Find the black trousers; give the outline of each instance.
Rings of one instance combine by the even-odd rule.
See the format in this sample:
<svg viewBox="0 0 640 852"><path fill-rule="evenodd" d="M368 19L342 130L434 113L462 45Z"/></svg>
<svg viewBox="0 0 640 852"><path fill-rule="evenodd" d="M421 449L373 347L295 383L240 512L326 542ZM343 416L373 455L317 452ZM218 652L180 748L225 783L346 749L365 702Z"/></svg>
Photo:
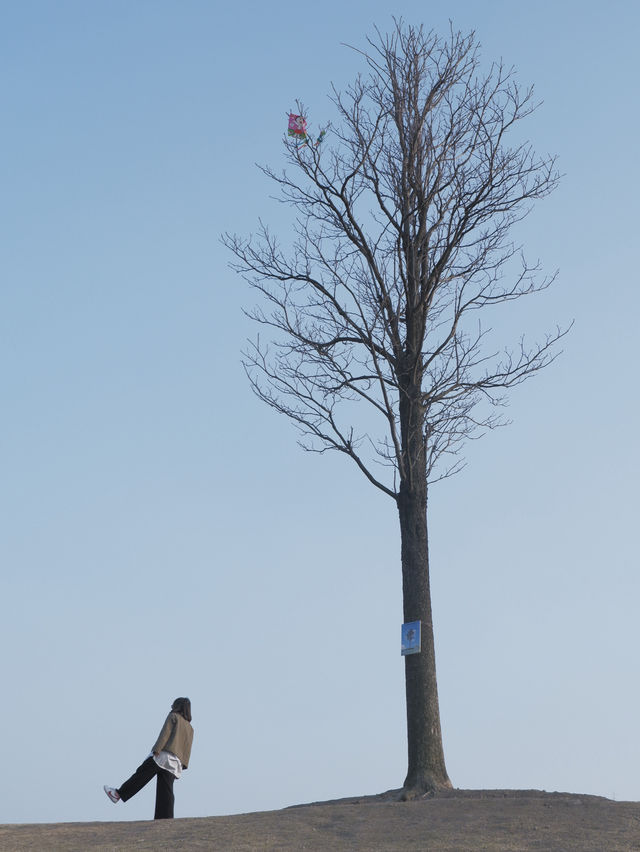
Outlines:
<svg viewBox="0 0 640 852"><path fill-rule="evenodd" d="M134 774L117 789L122 800L126 802L142 789L153 777L157 777L154 819L170 819L174 817L174 801L173 784L175 777L172 773L159 767L150 755L136 770Z"/></svg>

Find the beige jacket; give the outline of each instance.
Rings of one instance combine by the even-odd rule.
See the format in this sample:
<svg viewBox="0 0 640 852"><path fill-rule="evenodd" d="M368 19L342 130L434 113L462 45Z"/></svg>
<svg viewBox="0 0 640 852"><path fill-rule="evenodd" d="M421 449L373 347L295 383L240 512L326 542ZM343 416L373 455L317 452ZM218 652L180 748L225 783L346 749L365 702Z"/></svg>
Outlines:
<svg viewBox="0 0 640 852"><path fill-rule="evenodd" d="M154 755L164 750L177 756L186 770L190 757L194 731L190 723L185 720L183 716L172 711L168 716L152 749Z"/></svg>

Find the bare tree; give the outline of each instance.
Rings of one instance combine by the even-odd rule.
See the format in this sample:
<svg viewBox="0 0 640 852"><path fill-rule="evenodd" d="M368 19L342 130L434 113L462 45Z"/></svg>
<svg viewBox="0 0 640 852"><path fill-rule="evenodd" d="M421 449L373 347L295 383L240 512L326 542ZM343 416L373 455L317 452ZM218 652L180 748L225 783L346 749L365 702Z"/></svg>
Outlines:
<svg viewBox="0 0 640 852"><path fill-rule="evenodd" d="M511 227L528 213L533 201L551 193L558 179L553 157L540 157L518 137L516 126L536 108L531 88L523 91L502 63L481 74L476 36L452 32L445 38L398 22L390 36L377 35L361 53L368 69L344 92L332 91L340 120L322 145L285 141L287 157L296 175L262 169L278 186L280 200L296 209L293 244L286 250L265 225L250 239L227 235L224 240L236 257L233 266L262 294L261 305L250 314L274 338L265 346L259 336L245 354L247 371L257 396L298 425L303 448L314 451L337 450L352 459L370 482L396 502L400 522L404 620L422 622L422 653L405 657L408 736L408 771L404 784L406 795L450 787L442 749L430 596L427 521L427 484L461 469L459 452L464 440L500 424L505 392L551 363L562 331L558 329L539 343L495 351L477 313L544 289L553 279L539 277L538 267L529 266L510 236Z"/></svg>

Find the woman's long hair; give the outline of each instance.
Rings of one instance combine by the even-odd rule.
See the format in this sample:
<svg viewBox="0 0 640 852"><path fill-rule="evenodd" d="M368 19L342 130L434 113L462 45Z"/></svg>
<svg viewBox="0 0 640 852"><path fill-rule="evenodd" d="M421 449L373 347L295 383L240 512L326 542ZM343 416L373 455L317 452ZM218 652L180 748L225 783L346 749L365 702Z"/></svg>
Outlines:
<svg viewBox="0 0 640 852"><path fill-rule="evenodd" d="M183 716L184 719L190 723L192 721L191 706L190 698L185 697L180 697L175 699L172 705L171 710Z"/></svg>

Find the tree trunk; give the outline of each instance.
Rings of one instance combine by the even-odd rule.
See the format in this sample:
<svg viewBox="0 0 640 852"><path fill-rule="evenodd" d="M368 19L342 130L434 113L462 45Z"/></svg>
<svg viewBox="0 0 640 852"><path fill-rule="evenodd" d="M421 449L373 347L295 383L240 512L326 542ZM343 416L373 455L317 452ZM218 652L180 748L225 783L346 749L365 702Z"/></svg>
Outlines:
<svg viewBox="0 0 640 852"><path fill-rule="evenodd" d="M451 787L444 761L438 699L429 576L427 521L427 489L425 477L416 476L411 484L401 483L398 498L401 540L404 622L421 621L421 652L405 656L405 666L408 754L408 770L404 785L405 791L416 794Z"/></svg>

